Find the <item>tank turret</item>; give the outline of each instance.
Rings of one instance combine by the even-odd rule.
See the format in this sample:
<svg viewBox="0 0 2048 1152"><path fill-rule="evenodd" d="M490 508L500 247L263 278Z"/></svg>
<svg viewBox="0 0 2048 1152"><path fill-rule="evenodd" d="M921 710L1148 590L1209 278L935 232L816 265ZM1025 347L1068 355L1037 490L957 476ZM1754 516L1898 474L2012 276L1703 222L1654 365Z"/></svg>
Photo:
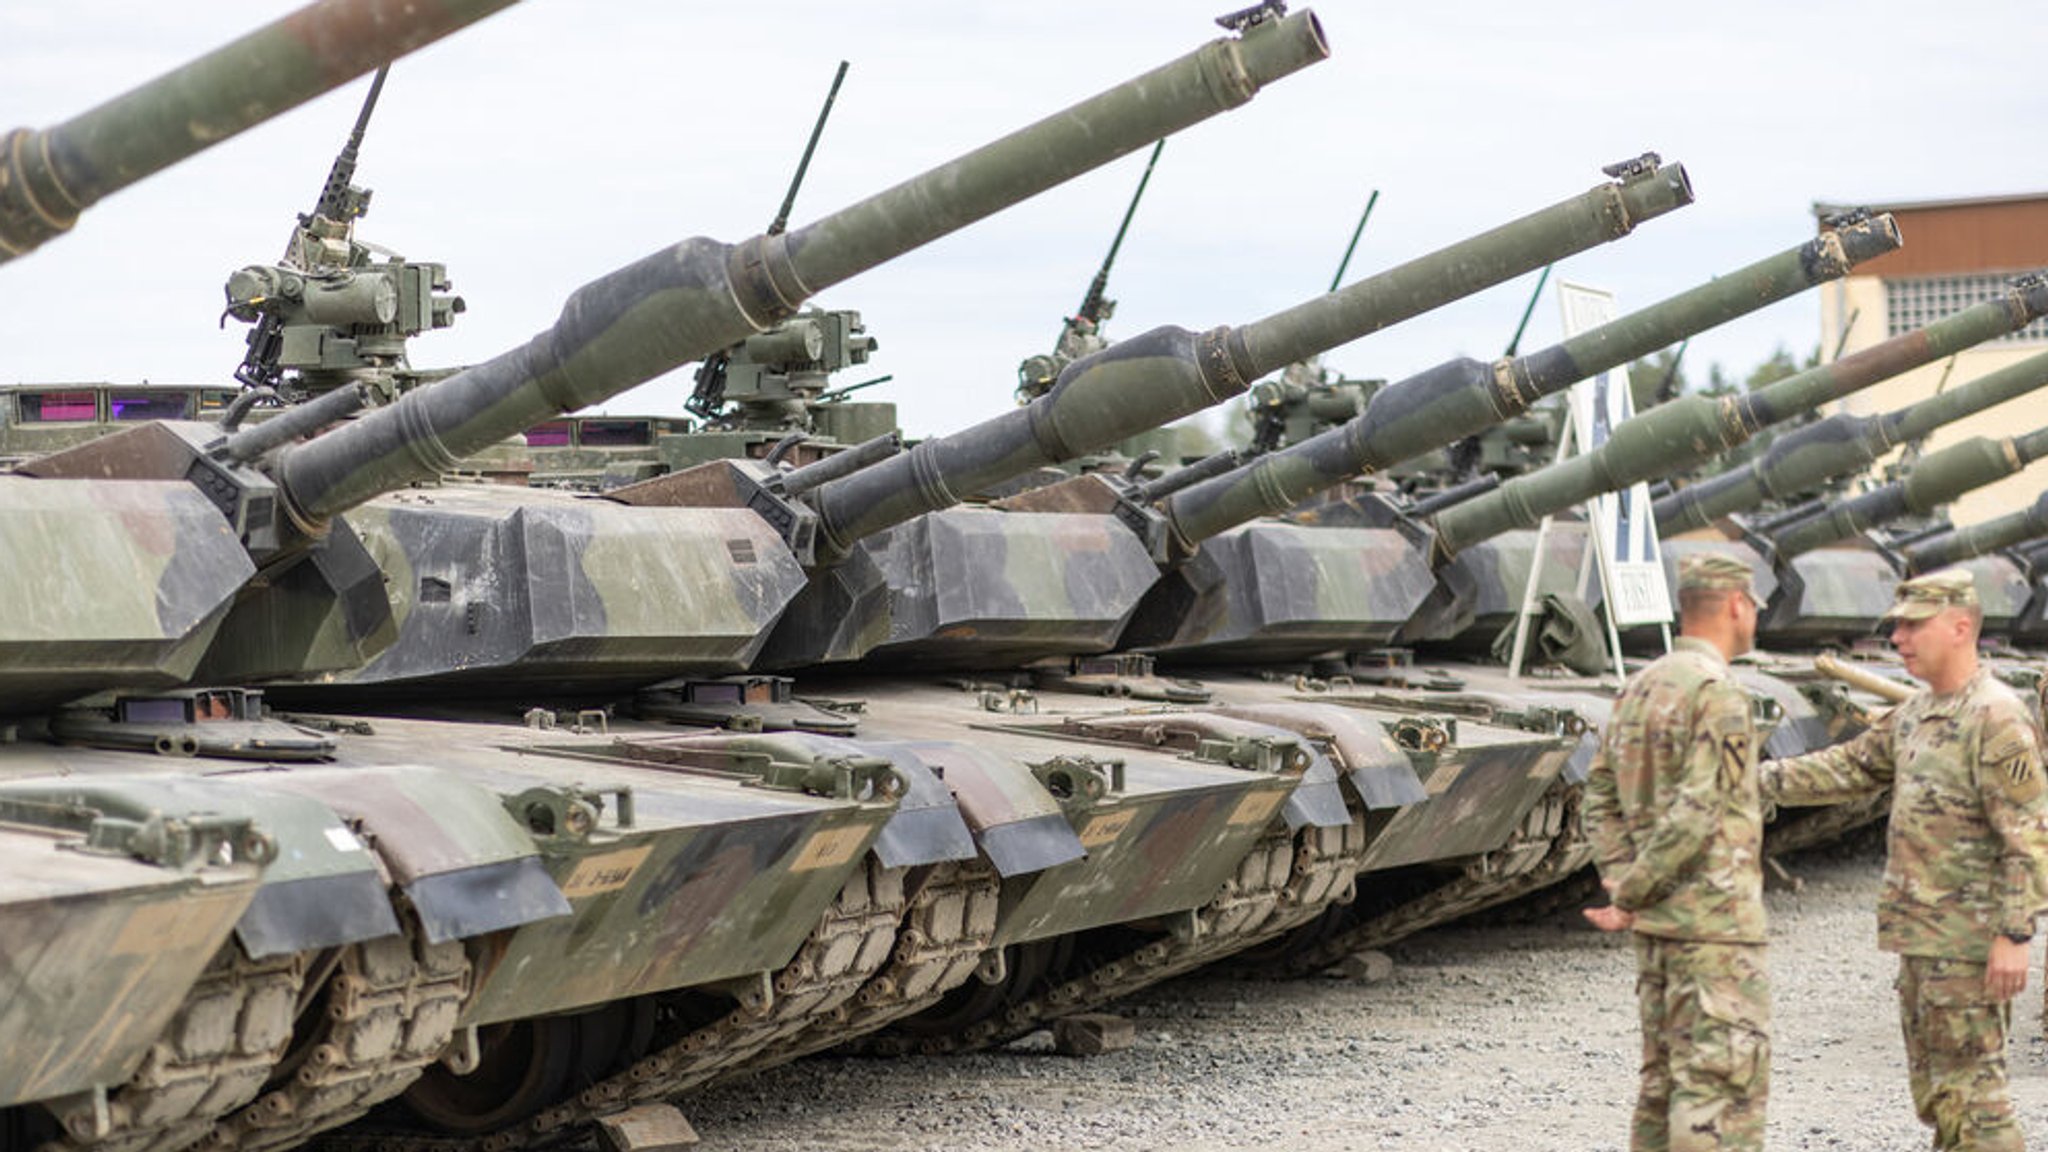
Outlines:
<svg viewBox="0 0 2048 1152"><path fill-rule="evenodd" d="M1178 539L1191 546L1237 524L1290 509L1310 495L1464 437L1525 411L1530 405L1600 371L1620 365L1671 343L1682 334L1701 331L1839 276L1858 263L1897 247L1901 241L1890 216L1846 221L1806 244L1537 352L1490 364L1468 359L1453 361L1379 391L1361 416L1299 444L1264 457L1235 473L1195 486L1174 496L1163 508Z"/></svg>
<svg viewBox="0 0 2048 1152"><path fill-rule="evenodd" d="M1442 512L1436 519L1438 555L1447 560L1475 542L1515 529L1535 526L1542 517L1579 504L1600 493L1616 491L1702 463L1748 440L1756 432L1876 383L1889 376L2023 326L2048 310L2048 282L2034 281L2013 289L2002 299L1975 307L1940 323L1865 351L1877 354L1850 366L1848 360L1803 372L1742 395L1716 398L1683 396L1617 425L1605 444ZM1873 438L1935 420L1948 411L1956 416L2009 395L2018 385L2038 386L2043 366L2030 364L2027 370L2002 377L1986 391L1956 392L1941 398L1945 403L1890 422L1869 421Z"/></svg>
<svg viewBox="0 0 2048 1152"><path fill-rule="evenodd" d="M1771 500L1785 500L1833 478L1860 470L1900 445L1923 438L1936 429L2048 383L2048 353L1996 371L1924 401L1881 416L1836 415L1778 437L1765 452L1742 467L1701 481L1657 500L1653 506L1659 532L1669 534L1708 526L1718 517L1752 509ZM1799 375L1832 377L1859 388L2020 328L2048 311L2048 284L2035 277L2009 291L2003 298L1975 306L1920 329ZM1659 474L1671 474L1689 465L1673 460Z"/></svg>
<svg viewBox="0 0 2048 1152"><path fill-rule="evenodd" d="M432 0L406 4L389 0L321 0L70 120L43 130L17 129L0 142L0 264L22 255L70 229L81 212L104 197L507 6L516 0Z"/></svg>

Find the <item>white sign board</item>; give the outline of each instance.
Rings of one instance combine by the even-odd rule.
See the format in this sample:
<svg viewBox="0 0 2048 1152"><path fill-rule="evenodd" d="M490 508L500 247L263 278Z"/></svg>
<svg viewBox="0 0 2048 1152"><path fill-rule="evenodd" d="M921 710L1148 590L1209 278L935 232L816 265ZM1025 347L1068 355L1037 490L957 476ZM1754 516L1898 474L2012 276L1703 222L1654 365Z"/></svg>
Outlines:
<svg viewBox="0 0 2048 1152"><path fill-rule="evenodd" d="M1669 622L1673 609L1661 558L1647 484L1638 483L1621 492L1602 494L1588 503L1611 621L1618 627ZM1570 391L1570 406L1578 452L1592 452L1607 442L1611 428L1634 414L1625 365L1575 384ZM1562 281L1558 287L1565 336L1570 337L1613 320L1619 312L1612 292Z"/></svg>

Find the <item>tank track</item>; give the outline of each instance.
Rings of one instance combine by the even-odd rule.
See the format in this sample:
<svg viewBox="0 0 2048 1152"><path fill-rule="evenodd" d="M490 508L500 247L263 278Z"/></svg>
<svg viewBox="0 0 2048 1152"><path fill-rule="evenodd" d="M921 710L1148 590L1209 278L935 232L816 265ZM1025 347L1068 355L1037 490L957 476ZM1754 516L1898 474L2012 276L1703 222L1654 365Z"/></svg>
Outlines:
<svg viewBox="0 0 2048 1152"><path fill-rule="evenodd" d="M1355 952L1384 946L1415 933L1523 896L1565 879L1591 859L1591 849L1580 828L1579 811L1582 792L1578 785L1557 782L1525 817L1512 838L1499 849L1472 859L1448 882L1433 886L1416 897L1292 948L1266 974L1297 977L1331 967ZM1370 873L1360 879L1371 883Z"/></svg>
<svg viewBox="0 0 2048 1152"><path fill-rule="evenodd" d="M1194 913L1195 930L1157 939L1088 965L1085 971L1058 980L1000 1011L945 1034L885 1033L853 1045L851 1051L874 1055L931 1054L970 1051L1013 1041L1056 1019L1096 1008L1149 986L1289 932L1351 897L1367 843L1363 819L1357 815L1342 828L1276 829L1255 846L1217 897Z"/></svg>
<svg viewBox="0 0 2048 1152"><path fill-rule="evenodd" d="M99 1132L91 1096L73 1097L52 1105L51 1113L64 1135L44 1145L41 1152L179 1152L206 1139L221 1119L255 1099L288 1049L296 1010L307 978L308 954L288 954L259 961L250 960L232 940L216 953L132 1078L107 1096L107 1128Z"/></svg>
<svg viewBox="0 0 2048 1152"><path fill-rule="evenodd" d="M911 899L889 963L878 972L841 1009L816 1020L787 1044L778 1044L742 1064L720 1072L719 1079L772 1067L858 1039L933 1005L977 974L994 943L1001 879L984 861L937 864Z"/></svg>
<svg viewBox="0 0 2048 1152"><path fill-rule="evenodd" d="M475 1136L452 1136L411 1128L379 1127L333 1131L311 1142L311 1147L328 1152L498 1152L556 1145L580 1139L591 1120L638 1104L662 1100L702 1085L727 1068L741 1065L769 1046L806 1029L817 1015L830 1013L854 995L889 961L904 912L906 869L885 869L870 855L865 866L850 877L833 904L790 962L771 977L772 997L743 996L737 1008L702 1026L684 1028L653 1052L524 1121Z"/></svg>
<svg viewBox="0 0 2048 1152"><path fill-rule="evenodd" d="M198 1148L198 1152L263 1152L297 1145L312 1136L362 1117L375 1105L399 1095L448 1050L471 985L471 967L460 941L428 944L416 930L343 948L335 971L322 990L321 1021L280 1069L269 1090L253 1103L224 1119Z"/></svg>

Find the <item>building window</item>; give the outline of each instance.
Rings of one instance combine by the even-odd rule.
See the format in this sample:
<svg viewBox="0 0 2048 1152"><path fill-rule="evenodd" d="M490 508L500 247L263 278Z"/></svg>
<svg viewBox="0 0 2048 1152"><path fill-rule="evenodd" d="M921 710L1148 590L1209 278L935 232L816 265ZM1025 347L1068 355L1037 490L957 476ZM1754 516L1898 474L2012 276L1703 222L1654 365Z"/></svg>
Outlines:
<svg viewBox="0 0 2048 1152"><path fill-rule="evenodd" d="M1896 337L1924 327L1956 312L2002 295L2012 285L2013 275L1983 274L1885 280L1888 337ZM2048 317L2033 322L2016 332L1994 339L2005 342L2048 342Z"/></svg>

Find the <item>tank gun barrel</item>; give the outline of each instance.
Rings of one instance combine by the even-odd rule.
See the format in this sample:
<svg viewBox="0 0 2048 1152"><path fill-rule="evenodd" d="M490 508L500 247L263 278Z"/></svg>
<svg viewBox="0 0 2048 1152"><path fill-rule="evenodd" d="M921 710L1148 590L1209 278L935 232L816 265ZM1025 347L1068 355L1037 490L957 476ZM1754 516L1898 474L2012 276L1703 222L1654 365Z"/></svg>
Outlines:
<svg viewBox="0 0 2048 1152"><path fill-rule="evenodd" d="M516 2L512 0L320 0L76 117L44 130L17 129L0 142L0 264L22 255L70 229L82 211L112 193Z"/></svg>
<svg viewBox="0 0 2048 1152"><path fill-rule="evenodd" d="M1907 515L1924 515L1962 495L2014 474L2048 452L2048 427L2018 437L1994 439L1975 436L1919 459L1907 478L1887 484L1788 527L1771 539L1779 558L1788 559Z"/></svg>
<svg viewBox="0 0 2048 1152"><path fill-rule="evenodd" d="M1570 254L1626 235L1637 223L1690 203L1691 190L1682 166L1662 164L1652 153L1633 163L1622 177L1557 205L1242 327L1225 326L1201 333L1165 326L1075 361L1062 371L1052 389L1032 403L956 434L925 441L908 453L816 491L821 547L844 552L855 540L938 508L1038 465L1063 461L1242 394L1258 377Z"/></svg>
<svg viewBox="0 0 2048 1152"><path fill-rule="evenodd" d="M1475 543L1513 529L1534 526L1544 516L1570 508L1604 492L1613 492L1699 464L1750 439L1758 430L1882 380L1890 362L1925 363L1947 353L1928 353L1930 342L1948 347L1954 339L1985 338L2021 327L2048 306L2048 285L2036 284L1951 319L1957 321L1937 340L1929 340L1930 327L1900 339L1902 348L1842 372L1834 365L1809 370L1737 397L1684 396L1658 406L1616 426L1606 444L1504 485L1499 491L1438 516L1436 550L1445 559Z"/></svg>
<svg viewBox="0 0 2048 1152"><path fill-rule="evenodd" d="M1185 490L1165 505L1178 545L1187 549L1233 526L1291 508L1309 495L1472 435L1587 377L1625 364L1692 333L1702 331L1845 274L1853 265L1897 247L1901 241L1890 215L1848 222L1792 249L1541 350L1490 364L1471 359L1455 360L1377 391L1364 413L1345 424L1268 455L1231 474ZM1452 511L1493 503L1508 492L1506 487Z"/></svg>
<svg viewBox="0 0 2048 1152"><path fill-rule="evenodd" d="M1882 698L1895 705L1903 702L1914 694L1914 689L1910 686L1847 663L1832 655L1824 654L1814 658L1813 664L1816 671Z"/></svg>
<svg viewBox="0 0 2048 1152"><path fill-rule="evenodd" d="M2048 536L2048 492L2044 492L2034 504L2024 509L1970 526L1955 528L1905 548L1902 552L1909 574L1917 575Z"/></svg>
<svg viewBox="0 0 2048 1152"><path fill-rule="evenodd" d="M1249 101L1262 86L1326 57L1328 48L1312 11L1254 25L911 180L796 230L730 245L703 238L687 240L602 277L572 294L555 326L517 349L458 373L315 441L286 451L273 469L299 517L315 523L386 491L435 475L460 459L542 420L597 403L684 364L704 358L786 318L810 295L1194 123Z"/></svg>
<svg viewBox="0 0 2048 1152"><path fill-rule="evenodd" d="M2007 367L1918 403L1881 416L1837 415L1779 438L1763 455L1743 467L1687 487L1655 502L1658 531L1669 534L1706 526L1718 517L1752 509L1770 499L1781 499L1830 479L1859 470L1902 443L1924 437L1937 428L2048 384L2048 353ZM1800 377L1831 378L1838 387L1858 387L1886 379L2022 327L2048 312L2048 284L2035 277L2016 285L2004 295L1826 365L1809 370Z"/></svg>

